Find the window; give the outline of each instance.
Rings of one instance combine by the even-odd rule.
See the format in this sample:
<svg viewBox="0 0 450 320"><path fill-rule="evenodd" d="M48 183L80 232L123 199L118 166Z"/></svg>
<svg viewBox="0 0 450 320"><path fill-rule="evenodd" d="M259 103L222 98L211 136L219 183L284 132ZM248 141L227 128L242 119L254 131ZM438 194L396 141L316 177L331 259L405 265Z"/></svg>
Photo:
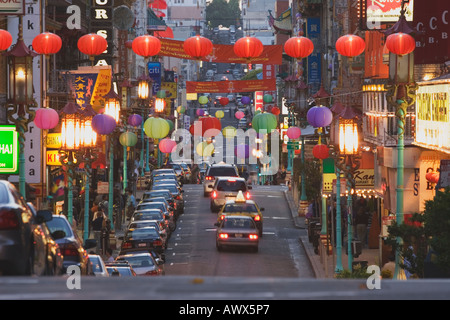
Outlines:
<svg viewBox="0 0 450 320"><path fill-rule="evenodd" d="M218 183L217 187L217 191L225 191L236 192L241 191L245 192L247 190L246 185L244 181L236 181L220 180Z"/></svg>
<svg viewBox="0 0 450 320"><path fill-rule="evenodd" d="M223 212L229 213L238 212L253 212L257 213L258 212L256 207L254 204L242 203L236 203L232 204L229 204L225 205Z"/></svg>
<svg viewBox="0 0 450 320"><path fill-rule="evenodd" d="M212 176L238 176L238 175L234 167L211 167L209 170L207 175Z"/></svg>

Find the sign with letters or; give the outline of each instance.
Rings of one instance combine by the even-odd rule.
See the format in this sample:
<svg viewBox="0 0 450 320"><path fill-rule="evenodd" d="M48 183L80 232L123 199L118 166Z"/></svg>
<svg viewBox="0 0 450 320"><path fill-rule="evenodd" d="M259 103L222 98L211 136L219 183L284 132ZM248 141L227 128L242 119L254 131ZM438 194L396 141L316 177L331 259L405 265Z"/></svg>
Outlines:
<svg viewBox="0 0 450 320"><path fill-rule="evenodd" d="M18 133L16 129L15 125L1 125L0 128L0 174L19 174L19 148Z"/></svg>
<svg viewBox="0 0 450 320"><path fill-rule="evenodd" d="M307 69L308 83L310 86L310 93L315 93L319 90L322 79L321 78L321 56L318 48L320 48L320 19L319 17L307 18L307 37L313 42L315 50L308 56L307 61Z"/></svg>
<svg viewBox="0 0 450 320"><path fill-rule="evenodd" d="M91 26L90 25L91 32L100 35L106 39L108 44L107 49L100 55L95 57L95 65L112 65L113 51L113 8L114 0L93 0L91 10L90 12L91 18L90 20Z"/></svg>
<svg viewBox="0 0 450 320"><path fill-rule="evenodd" d="M152 95L156 95L159 90L160 92L161 88L161 83L162 79L161 70L161 63L159 62L149 62L148 65L148 74L152 81Z"/></svg>
<svg viewBox="0 0 450 320"><path fill-rule="evenodd" d="M3 0L5 1L0 1L0 15L24 15L25 13L25 0Z"/></svg>

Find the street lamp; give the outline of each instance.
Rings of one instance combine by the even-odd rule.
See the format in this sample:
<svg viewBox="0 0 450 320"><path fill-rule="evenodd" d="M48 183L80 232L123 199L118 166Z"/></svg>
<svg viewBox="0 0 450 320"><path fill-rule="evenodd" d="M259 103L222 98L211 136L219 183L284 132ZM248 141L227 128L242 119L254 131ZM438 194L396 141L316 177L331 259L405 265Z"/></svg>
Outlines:
<svg viewBox="0 0 450 320"><path fill-rule="evenodd" d="M150 87L151 79L148 75L144 74L139 78L138 89L138 96L140 100L140 104L142 117L141 128L140 133L141 131L141 142L142 144L140 158L140 166L142 169L141 176L144 176L144 172L150 172L149 161L149 139L147 139L146 148L145 147L145 141L143 124L146 119L145 117L148 112L146 109L146 102L150 95ZM144 148L146 151L145 170L144 167Z"/></svg>
<svg viewBox="0 0 450 320"><path fill-rule="evenodd" d="M110 220L111 226L111 230L114 230L113 211L113 206L114 202L113 195L114 185L113 181L114 177L114 141L112 133L109 137L110 146L109 155L109 186L108 209L108 215ZM116 125L120 119L120 98L114 90L113 82L111 84L110 91L106 94L103 97L105 101L105 114L110 116L114 118Z"/></svg>
<svg viewBox="0 0 450 320"><path fill-rule="evenodd" d="M8 120L16 125L19 135L20 148L19 151L19 191L26 201L25 161L24 149L25 147L25 134L28 130L28 124L34 120L35 112L31 109L35 104L33 97L33 58L38 54L29 49L23 41L22 32L22 17L20 17L18 41L10 51L3 53L3 55L9 57L9 98L11 103L6 106ZM17 113L17 117L12 116Z"/></svg>
<svg viewBox="0 0 450 320"><path fill-rule="evenodd" d="M358 134L358 125L355 113L351 107L346 106L339 116L339 156L337 160L338 173L343 172L346 179L347 191L347 208L348 212L347 217L347 239L348 261L348 267L351 272L352 270L353 255L352 250L352 234L353 204L352 198L354 193L355 183L354 175L356 170L359 169L360 163L360 156L358 152L359 135ZM340 234L336 236L340 242ZM338 219L336 223L341 223ZM339 175L336 179L340 179Z"/></svg>

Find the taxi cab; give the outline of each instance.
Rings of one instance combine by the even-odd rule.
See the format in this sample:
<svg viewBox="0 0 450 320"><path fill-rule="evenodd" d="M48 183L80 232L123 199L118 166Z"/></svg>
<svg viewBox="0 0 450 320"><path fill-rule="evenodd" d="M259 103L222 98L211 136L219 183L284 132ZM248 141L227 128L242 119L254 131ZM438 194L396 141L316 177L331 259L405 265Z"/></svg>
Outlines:
<svg viewBox="0 0 450 320"><path fill-rule="evenodd" d="M261 212L264 211L264 208L259 208L259 207L254 200L247 200L244 195L242 191L239 191L237 196L235 200L230 200L225 203L222 207L218 214L218 222L222 221L225 217L231 215L235 216L238 215L247 216L251 217L254 221L256 225L259 232L259 237L261 237L263 232L263 216Z"/></svg>

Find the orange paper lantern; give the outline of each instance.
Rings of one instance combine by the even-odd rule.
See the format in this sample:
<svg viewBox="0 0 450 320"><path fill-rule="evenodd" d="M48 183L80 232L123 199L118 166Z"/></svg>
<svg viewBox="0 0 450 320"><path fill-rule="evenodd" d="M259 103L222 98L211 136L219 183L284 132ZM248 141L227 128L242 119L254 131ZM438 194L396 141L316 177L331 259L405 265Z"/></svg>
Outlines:
<svg viewBox="0 0 450 320"><path fill-rule="evenodd" d="M77 45L78 49L83 53L91 57L102 54L107 48L107 42L105 38L97 34L90 33L79 38Z"/></svg>
<svg viewBox="0 0 450 320"><path fill-rule="evenodd" d="M138 37L137 37L133 40L132 44L132 48L133 52L137 54L146 58L156 55L160 52L161 47L161 43L159 39L153 36L149 35L143 35Z"/></svg>
<svg viewBox="0 0 450 320"><path fill-rule="evenodd" d="M184 51L189 55L198 60L208 55L212 52L213 46L212 41L204 37L197 35L198 36L191 37L185 40L183 46Z"/></svg>
<svg viewBox="0 0 450 320"><path fill-rule="evenodd" d="M292 37L286 41L284 47L285 53L291 57L298 59L306 58L307 57L313 52L314 48L313 42L309 39L305 37Z"/></svg>
<svg viewBox="0 0 450 320"><path fill-rule="evenodd" d="M250 59L255 58L260 56L263 50L263 46L262 42L258 39L254 37L250 37L248 36L246 37L240 38L240 39L236 41L233 48L235 53L238 57L246 59Z"/></svg>
<svg viewBox="0 0 450 320"><path fill-rule="evenodd" d="M350 34L349 35L345 35L339 38L336 42L336 49L341 55L349 57L354 57L360 55L365 49L365 41L360 37L356 35Z"/></svg>
<svg viewBox="0 0 450 320"><path fill-rule="evenodd" d="M61 48L62 44L62 42L61 38L57 35L53 33L47 32L45 32L38 35L34 38L32 42L33 50L38 53L41 54L48 55L57 53Z"/></svg>
<svg viewBox="0 0 450 320"><path fill-rule="evenodd" d="M400 33L396 33L389 35L386 39L386 46L389 51L397 55L405 55L410 53L414 50L416 45L415 41L413 37L405 33L399 32Z"/></svg>

